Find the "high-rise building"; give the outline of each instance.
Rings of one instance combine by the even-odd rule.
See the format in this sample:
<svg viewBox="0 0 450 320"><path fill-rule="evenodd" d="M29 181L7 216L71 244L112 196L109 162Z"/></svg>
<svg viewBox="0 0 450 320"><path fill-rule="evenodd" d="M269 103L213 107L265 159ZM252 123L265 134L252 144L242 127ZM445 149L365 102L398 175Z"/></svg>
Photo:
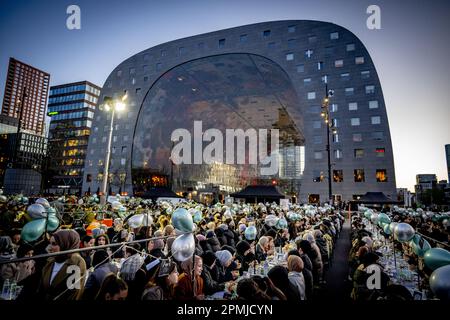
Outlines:
<svg viewBox="0 0 450 320"><path fill-rule="evenodd" d="M49 74L36 68L15 59L11 57L9 63L8 71L5 86L4 97L2 107L2 115L4 115L20 119L20 130L28 132L32 134L44 135L45 112L50 78Z"/></svg>
<svg viewBox="0 0 450 320"><path fill-rule="evenodd" d="M450 185L450 144L448 144L446 145L445 146L446 160L447 166L448 180L447 180Z"/></svg>
<svg viewBox="0 0 450 320"><path fill-rule="evenodd" d="M53 193L79 193L81 190L85 159L90 132L95 109L100 92L100 87L87 81L72 83L50 87L50 91L48 107L48 113L51 117L49 132L49 154L46 183L46 190Z"/></svg>

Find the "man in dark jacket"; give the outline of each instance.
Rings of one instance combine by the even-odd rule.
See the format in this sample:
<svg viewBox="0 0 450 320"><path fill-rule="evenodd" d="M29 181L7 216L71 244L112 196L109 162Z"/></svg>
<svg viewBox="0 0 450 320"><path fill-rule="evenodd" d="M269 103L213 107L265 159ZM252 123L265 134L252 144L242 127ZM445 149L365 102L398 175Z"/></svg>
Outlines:
<svg viewBox="0 0 450 320"><path fill-rule="evenodd" d="M207 251L202 255L203 261L203 266L202 277L204 281L204 291L206 295L211 295L217 292L225 290L225 284L216 282L214 279L218 277L218 274L213 277L212 272L217 271L214 267L216 261L216 257L212 251Z"/></svg>

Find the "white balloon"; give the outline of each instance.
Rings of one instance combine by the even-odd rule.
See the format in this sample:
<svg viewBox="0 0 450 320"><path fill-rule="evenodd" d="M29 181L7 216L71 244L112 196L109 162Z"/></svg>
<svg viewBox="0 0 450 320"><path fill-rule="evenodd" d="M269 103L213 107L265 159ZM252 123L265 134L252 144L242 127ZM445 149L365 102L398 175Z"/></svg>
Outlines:
<svg viewBox="0 0 450 320"><path fill-rule="evenodd" d="M174 241L171 248L172 255L176 260L181 262L187 260L192 257L195 251L195 242L193 234L185 234L177 237Z"/></svg>
<svg viewBox="0 0 450 320"><path fill-rule="evenodd" d="M36 204L40 204L41 205L45 208L47 209L50 208L50 205L47 199L43 198L38 198L35 202Z"/></svg>
<svg viewBox="0 0 450 320"><path fill-rule="evenodd" d="M142 214L136 214L128 219L128 225L132 228L138 228L142 226L144 222L144 215Z"/></svg>

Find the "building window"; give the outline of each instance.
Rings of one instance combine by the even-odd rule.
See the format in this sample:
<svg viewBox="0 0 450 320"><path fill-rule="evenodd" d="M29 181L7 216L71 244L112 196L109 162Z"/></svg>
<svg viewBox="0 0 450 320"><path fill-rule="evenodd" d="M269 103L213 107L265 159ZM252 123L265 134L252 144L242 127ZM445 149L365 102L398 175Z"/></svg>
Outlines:
<svg viewBox="0 0 450 320"><path fill-rule="evenodd" d="M367 71L361 71L361 79L369 79L370 77L370 71L366 70Z"/></svg>
<svg viewBox="0 0 450 320"><path fill-rule="evenodd" d="M306 78L303 80L304 84L305 85L307 85L311 84L311 78Z"/></svg>
<svg viewBox="0 0 450 320"><path fill-rule="evenodd" d="M371 124L376 125L380 124L381 122L381 117L379 116L375 116L371 117Z"/></svg>
<svg viewBox="0 0 450 320"><path fill-rule="evenodd" d="M268 38L270 36L271 32L270 30L267 30L263 31L263 36L264 38Z"/></svg>
<svg viewBox="0 0 450 320"><path fill-rule="evenodd" d="M333 103L332 105L331 103L330 111L333 112L337 112L338 110L338 104Z"/></svg>
<svg viewBox="0 0 450 320"><path fill-rule="evenodd" d="M340 76L341 80L346 81L348 81L350 78L350 74L348 73L342 73Z"/></svg>
<svg viewBox="0 0 450 320"><path fill-rule="evenodd" d="M159 70L163 69L162 68L162 64L161 63L157 63L156 65L156 69Z"/></svg>
<svg viewBox="0 0 450 320"><path fill-rule="evenodd" d="M365 87L365 90L366 94L374 94L375 92L375 86L373 85L369 85Z"/></svg>
<svg viewBox="0 0 450 320"><path fill-rule="evenodd" d="M348 104L349 111L354 111L358 110L358 106L357 102L352 102Z"/></svg>
<svg viewBox="0 0 450 320"><path fill-rule="evenodd" d="M117 142L117 136L113 136L113 142Z"/></svg>
<svg viewBox="0 0 450 320"><path fill-rule="evenodd" d="M343 151L339 149L335 149L337 150L334 150L334 155L335 159L341 159L343 155L342 152Z"/></svg>
<svg viewBox="0 0 450 320"><path fill-rule="evenodd" d="M144 76L144 77L143 81L146 82L147 82L149 78L147 77L149 76Z"/></svg>
<svg viewBox="0 0 450 320"><path fill-rule="evenodd" d="M304 64L300 64L296 66L297 73L303 73L304 71Z"/></svg>
<svg viewBox="0 0 450 320"><path fill-rule="evenodd" d="M127 152L127 146L122 146L121 153L124 154Z"/></svg>
<svg viewBox="0 0 450 320"><path fill-rule="evenodd" d="M364 62L364 57L360 56L361 57L356 57L355 60L355 64L360 65L358 64L363 64Z"/></svg>
<svg viewBox="0 0 450 320"><path fill-rule="evenodd" d="M205 46L206 45L202 42L200 42L200 44L199 42L197 46L199 50L203 50Z"/></svg>
<svg viewBox="0 0 450 320"><path fill-rule="evenodd" d="M364 149L354 149L354 157L357 158L363 158L364 156Z"/></svg>
<svg viewBox="0 0 450 320"><path fill-rule="evenodd" d="M305 51L305 57L307 58L311 58L311 57L313 54L313 50L309 49Z"/></svg>
<svg viewBox="0 0 450 320"><path fill-rule="evenodd" d="M318 170L313 170L313 182L320 182L324 180L323 172L322 172Z"/></svg>
<svg viewBox="0 0 450 320"><path fill-rule="evenodd" d="M325 56L330 57L328 56L333 56L334 54L334 47L330 46L332 47L325 47Z"/></svg>
<svg viewBox="0 0 450 320"><path fill-rule="evenodd" d="M127 142L129 138L128 135L124 135L123 137L123 141L126 142Z"/></svg>
<svg viewBox="0 0 450 320"><path fill-rule="evenodd" d="M296 43L296 39L290 39L287 41L288 47L289 48L295 48Z"/></svg>
<svg viewBox="0 0 450 320"><path fill-rule="evenodd" d="M91 155L93 155L95 150L93 149L91 149L90 152Z"/></svg>
<svg viewBox="0 0 450 320"><path fill-rule="evenodd" d="M103 161L104 160L100 159L98 161L98 166L103 166Z"/></svg>
<svg viewBox="0 0 450 320"><path fill-rule="evenodd" d="M167 56L167 51L165 50L161 50L161 57L163 57Z"/></svg>
<svg viewBox="0 0 450 320"><path fill-rule="evenodd" d="M287 61L291 61L294 60L294 54L293 53L290 53L286 54L286 59Z"/></svg>
<svg viewBox="0 0 450 320"><path fill-rule="evenodd" d="M86 182L92 182L92 174L87 174L86 178Z"/></svg>
<svg viewBox="0 0 450 320"><path fill-rule="evenodd" d="M310 36L309 35L308 40L309 43L313 43L317 42L317 36L312 35L314 36Z"/></svg>
<svg viewBox="0 0 450 320"><path fill-rule="evenodd" d="M344 63L342 59L338 60L335 60L335 67L338 68L343 67Z"/></svg>
<svg viewBox="0 0 450 320"><path fill-rule="evenodd" d="M386 182L388 181L386 169L377 169L376 172L376 181L379 182Z"/></svg>
<svg viewBox="0 0 450 320"><path fill-rule="evenodd" d="M121 165L124 166L125 166L126 162L126 158L121 158Z"/></svg>
<svg viewBox="0 0 450 320"><path fill-rule="evenodd" d="M338 143L340 142L339 138L339 134L333 134L332 137L332 139L334 143Z"/></svg>
<svg viewBox="0 0 450 320"><path fill-rule="evenodd" d="M135 74L135 68L130 68L129 71L130 76L131 75Z"/></svg>
<svg viewBox="0 0 450 320"><path fill-rule="evenodd" d="M372 100L370 101L369 102L369 109L377 109L378 107L378 101L376 100Z"/></svg>
<svg viewBox="0 0 450 320"><path fill-rule="evenodd" d="M288 26L288 33L294 33L296 30L296 26L294 25L290 25L292 26Z"/></svg>
<svg viewBox="0 0 450 320"><path fill-rule="evenodd" d="M317 64L317 68L318 70L322 70L324 68L324 64L323 61L319 61Z"/></svg>
<svg viewBox="0 0 450 320"><path fill-rule="evenodd" d="M322 152L320 151L315 151L314 154L314 158L315 160L319 160L323 158Z"/></svg>
<svg viewBox="0 0 450 320"><path fill-rule="evenodd" d="M327 84L328 82L328 75L325 75L321 77L322 83Z"/></svg>
<svg viewBox="0 0 450 320"><path fill-rule="evenodd" d="M333 40L339 39L339 33L337 32L332 32L334 33L330 33L330 39Z"/></svg>
<svg viewBox="0 0 450 320"><path fill-rule="evenodd" d="M179 55L182 55L186 53L186 51L185 47L179 47Z"/></svg>
<svg viewBox="0 0 450 320"><path fill-rule="evenodd" d="M117 77L121 77L122 74L122 70L118 70L117 73Z"/></svg>
<svg viewBox="0 0 450 320"><path fill-rule="evenodd" d="M112 147L111 152L113 154L115 154L116 150L116 147Z"/></svg>
<svg viewBox="0 0 450 320"><path fill-rule="evenodd" d="M333 170L333 182L343 182L343 170Z"/></svg>
<svg viewBox="0 0 450 320"><path fill-rule="evenodd" d="M316 93L314 92L308 92L307 97L308 100L312 100L316 99Z"/></svg>
<svg viewBox="0 0 450 320"><path fill-rule="evenodd" d="M242 43L247 42L248 36L247 34L242 34L244 35L240 35L240 42Z"/></svg>
<svg viewBox="0 0 450 320"><path fill-rule="evenodd" d="M143 58L145 61L149 60L149 54L144 54Z"/></svg>
<svg viewBox="0 0 450 320"><path fill-rule="evenodd" d="M384 157L385 155L385 148L377 148L375 149L376 157Z"/></svg>
<svg viewBox="0 0 450 320"><path fill-rule="evenodd" d="M360 118L351 118L351 126L359 126L360 124Z"/></svg>
<svg viewBox="0 0 450 320"><path fill-rule="evenodd" d="M323 122L319 121L313 121L313 128L316 129L320 129L321 127L321 123Z"/></svg>
<svg viewBox="0 0 450 320"><path fill-rule="evenodd" d="M149 66L147 65L143 65L143 72L146 73L149 71Z"/></svg>
<svg viewBox="0 0 450 320"><path fill-rule="evenodd" d="M354 181L357 182L364 182L365 180L365 176L364 169L355 169L354 172Z"/></svg>
<svg viewBox="0 0 450 320"><path fill-rule="evenodd" d="M345 88L345 94L346 96L350 96L354 94L354 88Z"/></svg>
<svg viewBox="0 0 450 320"><path fill-rule="evenodd" d="M362 134L360 133L354 133L352 136L352 141L355 142L362 142Z"/></svg>
<svg viewBox="0 0 450 320"><path fill-rule="evenodd" d="M355 49L355 44L353 43L349 43L351 44L347 44L346 47L346 51L351 52L349 51L354 51Z"/></svg>
<svg viewBox="0 0 450 320"><path fill-rule="evenodd" d="M224 48L226 39L220 39L218 42L218 48Z"/></svg>
<svg viewBox="0 0 450 320"><path fill-rule="evenodd" d="M135 85L136 83L136 79L133 77L131 81L132 85Z"/></svg>
<svg viewBox="0 0 450 320"><path fill-rule="evenodd" d="M339 122L337 118L333 118L332 121L332 125L334 128L338 128L339 126Z"/></svg>
<svg viewBox="0 0 450 320"><path fill-rule="evenodd" d="M371 135L372 139L378 141L382 141L384 139L384 135L383 132L372 132Z"/></svg>
<svg viewBox="0 0 450 320"><path fill-rule="evenodd" d="M141 92L141 88L136 88L135 93L136 91L136 93L138 96Z"/></svg>
<svg viewBox="0 0 450 320"><path fill-rule="evenodd" d="M313 136L313 143L316 144L322 144L322 136Z"/></svg>
<svg viewBox="0 0 450 320"><path fill-rule="evenodd" d="M106 143L106 137L102 137L102 143Z"/></svg>

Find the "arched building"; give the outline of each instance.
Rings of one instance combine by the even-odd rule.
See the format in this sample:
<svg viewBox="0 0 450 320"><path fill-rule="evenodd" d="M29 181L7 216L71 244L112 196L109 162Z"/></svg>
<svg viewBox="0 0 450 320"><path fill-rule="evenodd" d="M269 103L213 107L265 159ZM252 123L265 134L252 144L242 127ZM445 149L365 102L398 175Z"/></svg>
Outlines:
<svg viewBox="0 0 450 320"><path fill-rule="evenodd" d="M326 128L321 117L321 104L326 92L325 85L335 93L330 99L330 115L338 133L332 136L331 153L333 194L343 200L350 200L369 191L383 192L394 199L396 194L395 174L389 126L381 87L375 67L365 47L353 33L335 24L316 21L294 20L261 23L227 29L168 42L143 51L124 61L114 69L105 82L98 104L106 97L119 97L126 90L128 94L126 111L115 115L110 166L111 190L140 195L152 186L172 185L174 190L206 195L213 193L229 194L254 183L276 183L285 194L297 194L301 202L314 201L325 202L328 198L328 177L326 143ZM251 155L234 148L236 160L225 164L227 147L232 143L226 139L226 129L240 129L248 133L262 133L270 141L269 133L279 130L279 152L276 173L262 174L260 162L251 163ZM110 119L110 114L97 108L90 138L84 173L83 191L96 191L101 184ZM185 129L192 135L191 152L192 164L174 164L170 157L173 146L171 135L177 129ZM211 155L220 156L206 163L201 156L210 142L195 145L195 133L204 133L209 129L216 129L223 134L223 151L219 148ZM255 141L250 140L246 149L255 148ZM258 141L256 150L260 151L263 144ZM235 163L243 155L244 163ZM196 120L201 127L194 128Z"/></svg>

